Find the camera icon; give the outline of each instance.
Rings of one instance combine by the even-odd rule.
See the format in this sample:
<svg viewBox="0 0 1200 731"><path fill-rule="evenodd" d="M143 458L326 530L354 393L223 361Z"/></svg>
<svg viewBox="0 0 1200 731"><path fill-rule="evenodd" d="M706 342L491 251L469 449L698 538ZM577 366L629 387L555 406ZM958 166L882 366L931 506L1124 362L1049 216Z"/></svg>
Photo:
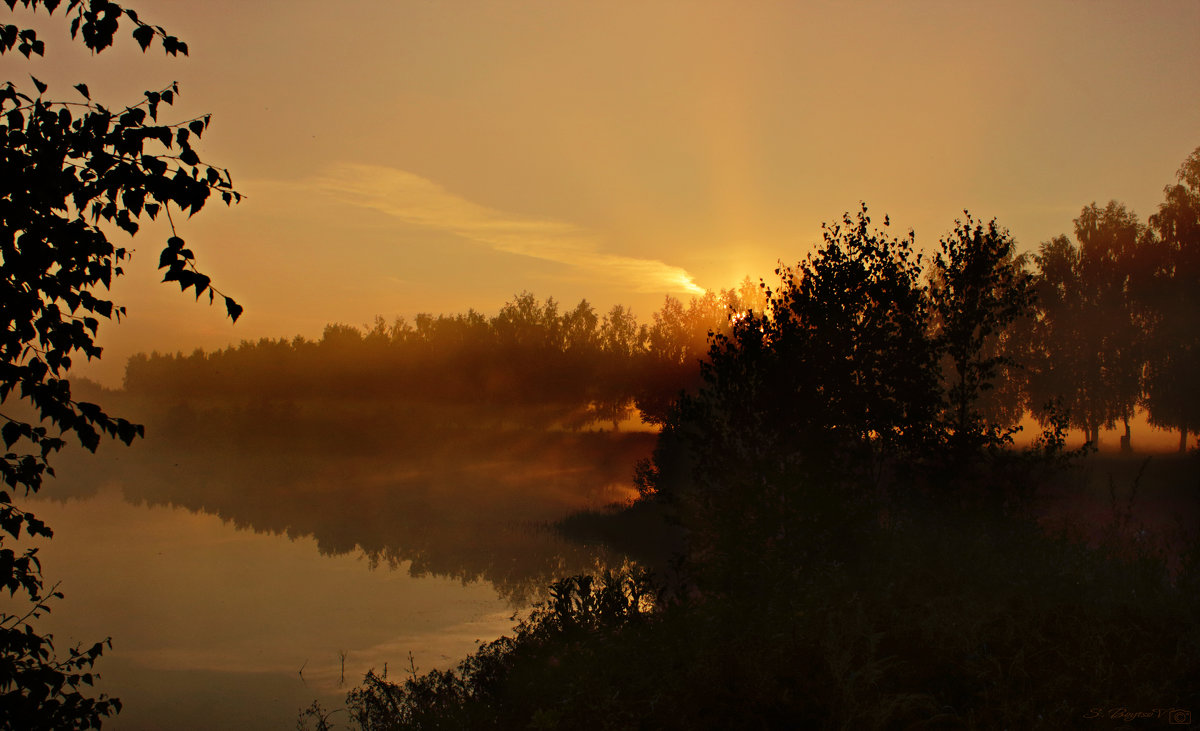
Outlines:
<svg viewBox="0 0 1200 731"><path fill-rule="evenodd" d="M1168 715L1168 723L1172 725L1190 725L1192 721L1192 715L1190 710L1174 708L1169 710Z"/></svg>

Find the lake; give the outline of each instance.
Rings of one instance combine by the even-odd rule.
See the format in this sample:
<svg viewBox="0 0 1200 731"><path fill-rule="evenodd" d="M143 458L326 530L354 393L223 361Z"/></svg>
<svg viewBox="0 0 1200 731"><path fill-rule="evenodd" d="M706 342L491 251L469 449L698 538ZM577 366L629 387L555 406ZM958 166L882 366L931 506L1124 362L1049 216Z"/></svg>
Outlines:
<svg viewBox="0 0 1200 731"><path fill-rule="evenodd" d="M111 635L114 647L99 660L100 690L120 698L126 707L105 729L294 728L298 712L316 700L336 709L369 668L402 678L412 660L419 671L450 667L484 641L500 637L552 579L620 562L610 551L566 542L551 527L552 521L582 507L596 507L629 495L633 465L654 443L650 434L508 432L446 435L444 449L291 449L278 433L253 440L243 434L180 436L165 429L128 449L106 443L97 455L67 454L57 461L59 476L25 504L56 531L40 550L47 586L59 581L65 596L39 626L53 633L60 652L76 642L89 644ZM345 724L344 711L331 719Z"/></svg>

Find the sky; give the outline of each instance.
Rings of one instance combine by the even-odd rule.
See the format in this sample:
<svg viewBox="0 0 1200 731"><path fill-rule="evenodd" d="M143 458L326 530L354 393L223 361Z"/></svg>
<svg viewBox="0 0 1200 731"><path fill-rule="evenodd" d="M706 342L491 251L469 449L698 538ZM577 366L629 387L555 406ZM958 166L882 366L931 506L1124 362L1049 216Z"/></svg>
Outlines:
<svg viewBox="0 0 1200 731"><path fill-rule="evenodd" d="M733 286L745 276L771 278L777 263L795 264L820 241L821 224L867 203L877 223L887 214L897 235L915 230L918 246L931 251L967 209L976 219L997 219L1026 251L1071 228L1082 207L1116 198L1144 218L1155 210L1181 162L1200 145L1200 4L1194 0L985 2L937 1L887 2L467 0L343 1L129 0L140 16L188 42L189 57L167 58L155 47L143 55L125 29L117 48L94 57L69 40L65 20L18 10L3 22L38 28L47 45L45 59L0 58L3 77L27 86L30 72L51 86L49 96L74 99L73 83L87 82L93 99L118 108L176 80L182 94L163 122L213 114L199 152L205 161L228 168L244 201L229 209L216 202L176 226L216 286L246 307L239 322L159 281L156 256L169 234L160 221L126 242L136 254L112 295L129 309L127 319L100 329L104 358L74 371L117 387L130 353L216 348L264 337L319 337L326 323L360 324L419 313L494 312L523 290L572 306L584 297L602 312L620 302L647 322L664 299Z"/></svg>

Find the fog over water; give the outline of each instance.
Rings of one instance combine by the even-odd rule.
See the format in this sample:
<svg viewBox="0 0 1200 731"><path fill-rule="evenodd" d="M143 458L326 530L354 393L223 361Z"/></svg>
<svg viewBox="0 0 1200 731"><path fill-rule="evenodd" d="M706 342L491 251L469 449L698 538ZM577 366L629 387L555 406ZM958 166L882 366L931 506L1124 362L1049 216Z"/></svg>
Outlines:
<svg viewBox="0 0 1200 731"><path fill-rule="evenodd" d="M418 668L448 667L484 642L512 630L513 620L555 578L622 562L614 551L570 542L556 533L552 523L574 511L628 497L634 463L652 448L653 433L456 428L426 422L420 429L379 425L358 433L346 418L312 420L296 405L237 409L177 405L145 411L148 437L128 448L105 444L96 455L70 451L57 461L59 477L31 507L56 530L40 549L50 583L60 581L67 598L54 606L46 624L62 647L114 638L101 664L101 690L121 698L126 709L110 723L116 729L285 727L316 698L334 708L369 668L399 674L409 667L409 652ZM338 424L326 447L301 437Z"/></svg>

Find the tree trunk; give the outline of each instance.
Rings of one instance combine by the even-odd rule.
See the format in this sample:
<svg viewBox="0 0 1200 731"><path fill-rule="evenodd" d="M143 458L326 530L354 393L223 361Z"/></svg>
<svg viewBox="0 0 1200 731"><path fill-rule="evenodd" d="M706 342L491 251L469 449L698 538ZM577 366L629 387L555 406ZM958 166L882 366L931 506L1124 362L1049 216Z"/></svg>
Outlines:
<svg viewBox="0 0 1200 731"><path fill-rule="evenodd" d="M1132 453L1131 436L1131 431L1128 418L1124 418L1125 433L1121 438L1120 447L1123 453Z"/></svg>
<svg viewBox="0 0 1200 731"><path fill-rule="evenodd" d="M1186 451L1187 438L1187 434L1188 430L1186 424L1180 426L1180 433L1179 452L1182 453Z"/></svg>

